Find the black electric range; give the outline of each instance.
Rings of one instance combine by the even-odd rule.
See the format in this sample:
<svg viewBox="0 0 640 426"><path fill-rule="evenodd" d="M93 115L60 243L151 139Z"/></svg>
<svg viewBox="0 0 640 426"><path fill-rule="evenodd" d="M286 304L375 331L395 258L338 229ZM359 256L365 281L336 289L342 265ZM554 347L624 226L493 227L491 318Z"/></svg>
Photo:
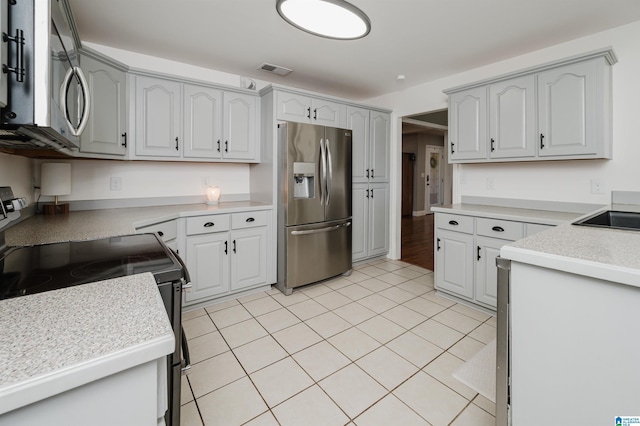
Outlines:
<svg viewBox="0 0 640 426"><path fill-rule="evenodd" d="M190 368L188 345L181 326L181 296L183 288L188 288L190 279L186 268L179 257L166 247L156 234L137 234L91 240L65 242L10 248L0 253L0 300L23 296L146 272L152 272L156 282L175 336L175 351L167 356L167 378L168 408L164 418L167 426L179 425L180 413L180 398L181 374Z"/></svg>
<svg viewBox="0 0 640 426"><path fill-rule="evenodd" d="M158 238L155 234L138 234L90 240L66 242L11 248L0 259L0 300L37 293L146 272L152 272L158 284L177 281L183 278L184 270L179 260Z"/></svg>

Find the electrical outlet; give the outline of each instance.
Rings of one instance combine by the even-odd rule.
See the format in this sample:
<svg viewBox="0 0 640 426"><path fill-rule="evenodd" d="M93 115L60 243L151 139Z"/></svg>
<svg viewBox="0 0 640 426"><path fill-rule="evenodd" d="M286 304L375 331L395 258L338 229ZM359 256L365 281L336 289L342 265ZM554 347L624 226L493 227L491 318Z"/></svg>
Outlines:
<svg viewBox="0 0 640 426"><path fill-rule="evenodd" d="M122 189L122 178L120 177L111 177L110 180L110 190L113 191L121 191Z"/></svg>
<svg viewBox="0 0 640 426"><path fill-rule="evenodd" d="M486 186L488 190L495 190L495 178L491 177L486 179Z"/></svg>
<svg viewBox="0 0 640 426"><path fill-rule="evenodd" d="M592 179L591 182L591 193L594 194L603 194L605 193L603 180L597 179Z"/></svg>

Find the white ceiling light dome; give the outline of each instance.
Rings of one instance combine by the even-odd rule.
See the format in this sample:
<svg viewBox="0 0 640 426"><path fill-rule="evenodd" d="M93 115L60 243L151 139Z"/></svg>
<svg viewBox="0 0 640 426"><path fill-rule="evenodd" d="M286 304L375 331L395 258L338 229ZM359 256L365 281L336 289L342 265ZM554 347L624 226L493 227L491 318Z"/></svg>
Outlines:
<svg viewBox="0 0 640 426"><path fill-rule="evenodd" d="M366 14L356 7L343 0L277 0L276 8L281 17L292 25L302 30L315 35L328 38L346 40L358 39L367 35L371 29L371 24Z"/></svg>

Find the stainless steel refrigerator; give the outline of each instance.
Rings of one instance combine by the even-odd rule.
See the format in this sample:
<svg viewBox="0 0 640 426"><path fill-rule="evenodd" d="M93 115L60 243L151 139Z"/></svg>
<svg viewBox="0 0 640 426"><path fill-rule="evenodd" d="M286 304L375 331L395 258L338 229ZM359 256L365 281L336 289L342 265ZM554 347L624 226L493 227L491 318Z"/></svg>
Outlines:
<svg viewBox="0 0 640 426"><path fill-rule="evenodd" d="M351 189L352 185L351 170L351 130L289 122L278 124L278 166L279 170L278 187L280 199L278 211L278 287L284 294L291 294L294 288L352 271L352 231L351 222L352 208Z"/></svg>

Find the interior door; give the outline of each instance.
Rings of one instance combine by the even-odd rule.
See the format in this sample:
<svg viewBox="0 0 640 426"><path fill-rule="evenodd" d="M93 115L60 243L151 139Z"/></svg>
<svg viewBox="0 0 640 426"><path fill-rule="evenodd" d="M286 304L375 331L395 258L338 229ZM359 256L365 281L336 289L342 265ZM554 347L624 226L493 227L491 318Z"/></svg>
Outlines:
<svg viewBox="0 0 640 426"><path fill-rule="evenodd" d="M325 130L325 141L327 164L326 190L325 220L336 220L351 217L352 209L351 196L352 184L351 157L352 143L351 131L349 130L327 127Z"/></svg>
<svg viewBox="0 0 640 426"><path fill-rule="evenodd" d="M289 122L281 127L281 142L286 148L286 154L287 158L286 169L284 174L286 193L285 218L286 226L324 222L324 195L323 169L324 155L321 155L321 141L324 141L324 127L307 124Z"/></svg>
<svg viewBox="0 0 640 426"><path fill-rule="evenodd" d="M434 147L427 147L426 163L425 168L426 171L425 176L425 209L427 213L431 213L431 207L441 205L443 204L444 194L444 176L443 172L444 166L444 154L442 148Z"/></svg>

